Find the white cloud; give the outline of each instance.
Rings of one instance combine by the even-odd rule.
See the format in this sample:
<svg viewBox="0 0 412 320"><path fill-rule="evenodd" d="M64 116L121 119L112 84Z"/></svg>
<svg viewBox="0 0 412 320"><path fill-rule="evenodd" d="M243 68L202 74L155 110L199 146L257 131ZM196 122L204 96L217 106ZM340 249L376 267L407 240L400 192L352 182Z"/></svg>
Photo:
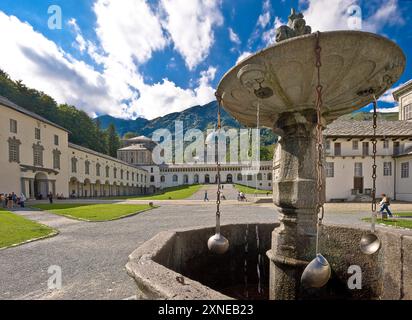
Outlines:
<svg viewBox="0 0 412 320"><path fill-rule="evenodd" d="M393 104L397 103L396 102L394 99L393 94L393 92L397 90L401 87L405 85L405 83L403 83L399 85L390 89L383 94L378 100L378 101Z"/></svg>
<svg viewBox="0 0 412 320"><path fill-rule="evenodd" d="M383 113L386 113L399 112L399 107L397 106L389 108L379 108L378 107L377 112ZM373 111L374 110L369 111L372 113Z"/></svg>
<svg viewBox="0 0 412 320"><path fill-rule="evenodd" d="M82 53L86 50L87 46L87 42L84 38L78 25L76 19L73 18L68 21L69 26L71 26L72 27L74 32L75 32L76 38L75 37L77 47Z"/></svg>
<svg viewBox="0 0 412 320"><path fill-rule="evenodd" d="M166 46L167 41L158 18L148 5L145 0L97 0L93 7L97 18L97 25L96 32L99 38L102 48L109 54L111 58L133 69L134 62L135 58L140 64L150 59L153 51L160 50Z"/></svg>
<svg viewBox="0 0 412 320"><path fill-rule="evenodd" d="M8 16L0 11L0 30L2 30L2 48L0 52L0 67L15 79L22 79L26 85L48 93L58 101L73 104L91 113L106 112L120 116L122 106L106 94L108 88L104 77L88 65L66 54L60 47L37 32L28 24L22 22L14 16Z"/></svg>
<svg viewBox="0 0 412 320"><path fill-rule="evenodd" d="M181 111L188 107L196 105L202 105L208 103L214 99L214 94L215 90L210 86L210 81L213 81L216 73L216 67L209 67L209 69L201 72L201 76L198 85L195 89L183 89L179 87L173 82L165 78L159 83L150 86L145 84L141 89L141 97L133 102L130 112L134 111L145 110L145 116L150 119L156 118L169 113Z"/></svg>
<svg viewBox="0 0 412 320"><path fill-rule="evenodd" d="M258 24L261 28L265 28L269 23L271 18L270 12L267 11L260 15L258 19Z"/></svg>
<svg viewBox="0 0 412 320"><path fill-rule="evenodd" d="M236 62L236 64L240 62L251 55L252 55L252 52L251 52L245 51L247 52L243 52L238 58Z"/></svg>
<svg viewBox="0 0 412 320"><path fill-rule="evenodd" d="M193 0L189 1L185 0L161 0L161 4L165 17L164 27L169 33L174 44L174 48L181 54L190 70L192 70L207 57L214 42L214 27L223 25L223 17L220 10L220 0Z"/></svg>
<svg viewBox="0 0 412 320"><path fill-rule="evenodd" d="M228 29L229 33L229 37L231 41L232 42L237 45L240 45L241 43L239 36L233 31L233 29L229 27Z"/></svg>
<svg viewBox="0 0 412 320"><path fill-rule="evenodd" d="M344 30L350 29L348 23L350 15L348 9L359 2L351 0L301 0L300 2L307 8L303 12L307 24L311 26L313 31ZM385 25L397 23L403 20L399 13L399 9L397 0L378 0L375 5L376 11L368 17L366 17L364 11L362 15L362 31L379 32Z"/></svg>
<svg viewBox="0 0 412 320"><path fill-rule="evenodd" d="M130 21L124 22L124 17L113 12L110 20L102 19L108 14L107 10L111 7L110 1L100 1L95 4L98 8L98 38L96 44L84 38L83 49L102 67L102 71L97 71L94 67L74 58L29 25L12 16L8 16L0 11L0 30L2 30L2 50L0 50L0 67L14 79L22 79L25 84L49 94L59 102L72 104L92 115L101 114L108 114L119 117L143 116L150 119L175 111L179 111L194 105L207 103L214 99L214 90L211 85L216 73L216 68L212 67L201 72L193 88L186 89L178 87L174 82L167 79L153 85L145 83L144 76L138 69L140 61L146 61L154 50L158 50L166 43L166 39L149 39L144 43L142 34L149 32L146 28L138 29L142 22L135 19L137 25L129 25ZM72 19L69 23L77 36L82 34L76 22ZM155 36L160 36L160 32L151 30ZM124 46L117 49L116 44Z"/></svg>

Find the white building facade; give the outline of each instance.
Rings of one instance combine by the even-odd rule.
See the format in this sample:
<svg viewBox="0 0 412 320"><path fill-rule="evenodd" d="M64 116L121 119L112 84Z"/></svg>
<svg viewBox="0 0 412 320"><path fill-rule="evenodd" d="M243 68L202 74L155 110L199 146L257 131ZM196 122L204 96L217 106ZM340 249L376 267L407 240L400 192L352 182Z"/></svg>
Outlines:
<svg viewBox="0 0 412 320"><path fill-rule="evenodd" d="M140 167L131 165L125 162L68 142L69 131L54 123L17 105L5 98L0 96L0 147L0 193L8 193L15 192L18 196L22 193L29 199L44 198L51 192L54 196L71 197L95 197L129 195L136 195L148 192L148 172Z"/></svg>

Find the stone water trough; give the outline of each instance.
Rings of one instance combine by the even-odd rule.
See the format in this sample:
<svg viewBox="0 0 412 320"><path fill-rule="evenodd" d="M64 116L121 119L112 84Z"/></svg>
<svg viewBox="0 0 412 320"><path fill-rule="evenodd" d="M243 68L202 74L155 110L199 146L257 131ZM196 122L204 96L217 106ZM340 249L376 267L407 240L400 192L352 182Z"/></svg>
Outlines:
<svg viewBox="0 0 412 320"><path fill-rule="evenodd" d="M272 255L270 248L273 229L280 224L235 224L223 226L222 232L230 242L230 249L225 255L214 255L207 249L207 240L214 232L214 228L205 228L185 229L160 233L145 243L131 254L126 267L129 275L134 278L137 286L136 291L138 299L261 299L270 299L275 289L270 287L269 273L269 260ZM321 289L313 289L297 294L303 299L412 299L412 235L403 235L396 230L385 228L378 228L377 233L383 244L379 252L371 256L365 256L359 249L360 238L368 230L341 226L323 225L320 245L323 254L332 266L332 277L327 286ZM349 289L347 284L349 279L348 268L355 265L362 269L362 289ZM258 290L259 286L258 267L260 275L260 293ZM259 254L262 260L259 265Z"/></svg>

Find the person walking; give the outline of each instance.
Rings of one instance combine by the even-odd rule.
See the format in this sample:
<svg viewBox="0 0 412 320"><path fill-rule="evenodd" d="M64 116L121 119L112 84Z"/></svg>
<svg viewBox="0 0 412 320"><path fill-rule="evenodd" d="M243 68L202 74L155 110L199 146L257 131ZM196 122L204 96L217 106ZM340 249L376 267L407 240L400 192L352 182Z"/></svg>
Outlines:
<svg viewBox="0 0 412 320"><path fill-rule="evenodd" d="M21 192L20 199L20 207L23 208L25 207L25 203L26 199L25 195L22 193Z"/></svg>
<svg viewBox="0 0 412 320"><path fill-rule="evenodd" d="M13 204L12 202L12 207L17 206L17 196L13 191L12 193L12 198Z"/></svg>
<svg viewBox="0 0 412 320"><path fill-rule="evenodd" d="M51 191L48 195L49 203L52 204L53 204L53 195Z"/></svg>
<svg viewBox="0 0 412 320"><path fill-rule="evenodd" d="M204 198L205 203L207 201L209 201L208 197L208 193L206 189L205 191Z"/></svg>
<svg viewBox="0 0 412 320"><path fill-rule="evenodd" d="M4 193L0 194L0 200L3 208L6 208L7 206L7 194L2 194Z"/></svg>
<svg viewBox="0 0 412 320"><path fill-rule="evenodd" d="M8 209L12 209L13 207L13 201L12 194L8 194L7 197L7 207Z"/></svg>
<svg viewBox="0 0 412 320"><path fill-rule="evenodd" d="M387 194L382 194L382 199L380 203L379 204L381 208L380 209L380 214L384 214L383 213L385 210L391 218L393 217L392 213L389 208L390 204L389 196L388 198L386 195Z"/></svg>

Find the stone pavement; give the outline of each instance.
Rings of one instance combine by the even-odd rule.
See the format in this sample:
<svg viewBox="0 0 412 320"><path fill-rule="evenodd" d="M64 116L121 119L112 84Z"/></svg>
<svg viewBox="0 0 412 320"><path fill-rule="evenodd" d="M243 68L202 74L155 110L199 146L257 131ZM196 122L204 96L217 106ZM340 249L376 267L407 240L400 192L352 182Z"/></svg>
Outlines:
<svg viewBox="0 0 412 320"><path fill-rule="evenodd" d="M213 184L209 185L204 185L200 190L190 197L189 196L188 200L204 200L205 191L207 191L208 195L209 201L216 201L217 197L217 185ZM222 184L223 188L222 190L221 188L221 192L226 198L226 200L236 200L237 202L237 195L238 191L234 188L232 184Z"/></svg>
<svg viewBox="0 0 412 320"><path fill-rule="evenodd" d="M215 209L213 201L206 203L202 201L183 201L172 204L162 203L160 208L145 212L125 219L109 222L93 223L83 222L39 211L16 211L16 213L59 230L60 234L51 238L0 251L0 299L122 299L135 295L135 285L126 273L125 266L129 255L140 245L161 231L196 226L213 226L215 222ZM234 223L273 222L279 220L273 204L254 205L229 201L222 203L222 224ZM369 226L358 219L368 216L369 204L326 204L325 223ZM62 266L63 286L59 291L50 291L47 287L47 281L50 275L46 272L51 265ZM412 211L412 204L394 204L392 209L399 206L396 210Z"/></svg>

